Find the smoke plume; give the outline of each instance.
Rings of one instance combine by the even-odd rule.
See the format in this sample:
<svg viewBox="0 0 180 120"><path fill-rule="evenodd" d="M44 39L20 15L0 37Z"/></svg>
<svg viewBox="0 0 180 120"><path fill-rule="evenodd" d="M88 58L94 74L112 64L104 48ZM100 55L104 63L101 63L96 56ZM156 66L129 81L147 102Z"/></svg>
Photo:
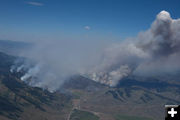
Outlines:
<svg viewBox="0 0 180 120"><path fill-rule="evenodd" d="M139 33L139 34L136 38L132 38L120 44L116 44L109 47L105 52L102 59L102 63L93 70L92 71L90 75L91 78L96 81L100 81L100 82L111 86L115 86L122 78L127 76L131 74L145 75L149 75L162 73L167 72L173 72L177 70L179 70L180 66L179 60L180 56L180 19L172 19L169 13L165 11L161 11L157 16L155 20L147 31Z"/></svg>
<svg viewBox="0 0 180 120"><path fill-rule="evenodd" d="M111 86L115 86L121 79L130 75L131 74L151 75L155 73L177 71L180 67L179 59L180 57L180 19L172 19L169 13L165 11L162 11L157 15L155 20L147 31L141 32L134 38L127 39L120 43L109 44L108 46L101 42L97 43L98 42L87 43L87 41L72 41L70 42L65 40L61 41L53 40L52 41L38 42L34 48L30 51L24 53L24 56L29 58L34 61L35 65L29 65L27 61L26 64L18 65L18 67L13 66L11 71L15 70L18 72L25 69L26 73L21 77L22 80L27 82L31 85L46 88L53 91L60 87L64 81L69 77L75 74L80 74L88 77L95 81Z"/></svg>

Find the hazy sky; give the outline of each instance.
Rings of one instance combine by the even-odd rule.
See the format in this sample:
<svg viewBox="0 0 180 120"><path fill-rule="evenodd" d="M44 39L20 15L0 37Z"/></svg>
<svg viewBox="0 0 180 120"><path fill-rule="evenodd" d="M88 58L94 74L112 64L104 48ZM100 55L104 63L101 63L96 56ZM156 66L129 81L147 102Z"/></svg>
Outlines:
<svg viewBox="0 0 180 120"><path fill-rule="evenodd" d="M70 39L105 40L121 40L127 37L135 36L139 32L148 29L158 13L162 10L165 10L171 13L172 18L180 18L180 0L32 0L0 0L0 39L17 40L24 40L55 39L66 38Z"/></svg>

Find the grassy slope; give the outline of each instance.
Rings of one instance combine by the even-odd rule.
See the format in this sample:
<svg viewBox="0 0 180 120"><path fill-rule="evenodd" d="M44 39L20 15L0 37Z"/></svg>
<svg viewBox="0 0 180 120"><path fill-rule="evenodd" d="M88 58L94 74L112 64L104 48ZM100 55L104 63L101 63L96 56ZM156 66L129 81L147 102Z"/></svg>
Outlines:
<svg viewBox="0 0 180 120"><path fill-rule="evenodd" d="M99 120L99 117L97 116L92 113L84 111L78 110L75 109L72 114L70 118L70 120Z"/></svg>
<svg viewBox="0 0 180 120"><path fill-rule="evenodd" d="M117 120L152 120L154 119L144 117L132 116L118 115L116 115L115 118Z"/></svg>
<svg viewBox="0 0 180 120"><path fill-rule="evenodd" d="M9 119L15 119L13 120L20 119L32 120L47 119L55 120L58 119L65 120L66 116L69 112L70 107L70 98L65 95L58 93L51 93L47 91L45 91L39 88L34 88L30 87L13 78L5 76L0 75L0 116L3 116Z"/></svg>
<svg viewBox="0 0 180 120"><path fill-rule="evenodd" d="M163 120L164 118L164 105L167 104L179 104L180 102L180 85L172 83L165 82L165 81L161 82L155 79L149 79L145 81L137 81L137 79L133 79L135 80L126 80L117 88L110 88L106 86L101 86L93 84L91 84L91 87L84 85L84 83L81 87L79 83L77 87L76 88L76 84L69 86L73 86L68 88L71 93L74 94L75 98L79 98L80 100L80 105L82 110L92 111L98 113L99 113L100 116L102 120L106 120L106 118L109 117L107 120L115 120L114 116L118 115L116 114L131 116L145 117L149 118L153 118L153 120ZM82 78L80 77L80 82ZM125 119L129 119L128 117ZM87 83L90 84L91 82ZM120 116L123 117L125 116Z"/></svg>

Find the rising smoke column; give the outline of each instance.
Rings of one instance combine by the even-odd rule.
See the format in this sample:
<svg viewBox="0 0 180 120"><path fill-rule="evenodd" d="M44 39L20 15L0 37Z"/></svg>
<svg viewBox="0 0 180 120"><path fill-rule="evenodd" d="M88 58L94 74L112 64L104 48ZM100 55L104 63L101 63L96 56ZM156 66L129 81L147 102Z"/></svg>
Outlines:
<svg viewBox="0 0 180 120"><path fill-rule="evenodd" d="M179 59L180 61L180 19L172 19L169 13L165 11L161 11L157 16L150 29L145 32L139 34L138 38L137 36L138 41L137 46L147 53L151 56L151 59L149 59L140 64L137 68L135 72L142 74L151 75L160 72L160 73L165 72L177 72L175 71L179 70L180 66Z"/></svg>
<svg viewBox="0 0 180 120"><path fill-rule="evenodd" d="M139 35L135 38L133 38L127 42L127 39L126 41L119 44L116 44L111 46L106 50L102 59L102 63L89 74L90 78L96 81L98 81L104 84L112 86L116 86L116 85L122 78L126 77L131 74L139 74L153 75L150 73L155 73L167 71L170 72L174 70L178 70L180 68L180 64L178 60L180 60L180 19L172 19L169 13L165 11L161 11L157 16L154 22L152 23L151 28L144 32L139 33Z"/></svg>

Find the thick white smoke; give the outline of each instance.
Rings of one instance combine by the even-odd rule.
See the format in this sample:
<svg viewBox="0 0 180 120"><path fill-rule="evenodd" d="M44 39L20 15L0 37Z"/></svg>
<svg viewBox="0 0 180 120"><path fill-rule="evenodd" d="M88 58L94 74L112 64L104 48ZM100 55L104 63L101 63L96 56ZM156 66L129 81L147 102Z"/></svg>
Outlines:
<svg viewBox="0 0 180 120"><path fill-rule="evenodd" d="M57 41L57 40L38 42L32 51L24 53L25 57L28 57L36 62L38 66L29 67L25 75L20 78L24 81L28 81L30 85L42 87L47 88L52 91L56 90L69 76L76 74L82 74L98 82L111 86L115 86L122 78L126 77L131 74L145 74L149 75L153 73L176 70L180 68L179 57L180 59L180 19L172 19L169 13L165 11L161 11L157 16L155 20L147 31L139 33L138 37L127 40L120 43L112 44L104 49L104 45L100 42L100 43L95 42L89 43L86 41ZM16 68L17 72L23 68L27 68L27 63L26 65L22 64L19 68Z"/></svg>
<svg viewBox="0 0 180 120"><path fill-rule="evenodd" d="M107 85L114 86L119 82L119 80L125 77L126 77L133 72L136 67L145 59L149 58L148 54L147 54L136 46L134 43L129 41L130 42L126 42L119 44L114 44L105 50L101 60L101 63L89 72L89 74L90 78L94 80Z"/></svg>
<svg viewBox="0 0 180 120"><path fill-rule="evenodd" d="M180 69L180 65L179 61L180 55L180 19L172 19L169 13L165 11L161 11L157 16L150 29L144 32L139 33L139 35L135 38L130 39L132 40L127 40L124 42L120 44L116 44L109 47L105 52L102 61L103 62L99 65L91 72L90 77L94 80L111 86L115 86L122 78L128 76L128 75L133 73L134 74L148 75L157 74L164 72L171 72ZM111 73L116 73L114 74Z"/></svg>
<svg viewBox="0 0 180 120"><path fill-rule="evenodd" d="M103 42L103 44L100 42L92 40L93 41L81 40L73 40L64 39L60 40L51 40L37 41L31 50L29 51L22 52L20 56L24 56L25 60L18 59L15 63L11 68L10 72L21 72L22 75L21 80L33 86L45 88L51 91L54 91L60 87L63 83L66 80L70 77L74 75L83 73L94 66L97 62L99 58L99 56L102 52L101 51L107 44Z"/></svg>

